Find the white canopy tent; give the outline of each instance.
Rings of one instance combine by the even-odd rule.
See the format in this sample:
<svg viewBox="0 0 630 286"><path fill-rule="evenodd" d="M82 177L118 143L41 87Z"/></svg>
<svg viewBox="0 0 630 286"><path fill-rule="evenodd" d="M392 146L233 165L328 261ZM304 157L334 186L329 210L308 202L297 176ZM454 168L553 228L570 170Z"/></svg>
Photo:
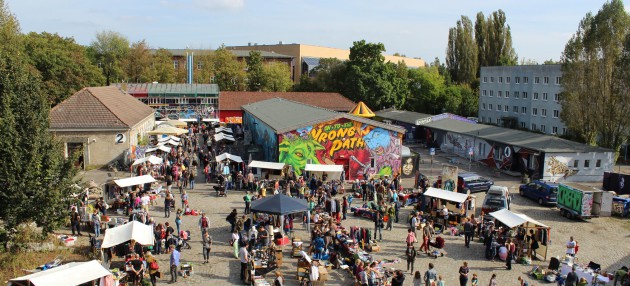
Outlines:
<svg viewBox="0 0 630 286"><path fill-rule="evenodd" d="M150 155L150 156L142 158L135 160L133 164L131 165L136 165L141 164L145 162L148 162L152 164L161 164L163 161L163 159L159 157L153 156L155 155Z"/></svg>
<svg viewBox="0 0 630 286"><path fill-rule="evenodd" d="M104 239L101 248L109 248L126 242L133 239L133 240L142 245L154 245L154 235L152 227L137 221L132 221L123 225L112 228L106 230Z"/></svg>
<svg viewBox="0 0 630 286"><path fill-rule="evenodd" d="M179 121L188 122L196 122L199 121L195 118L180 118Z"/></svg>
<svg viewBox="0 0 630 286"><path fill-rule="evenodd" d="M170 135L171 136L166 136L158 138L158 142L164 142L172 140L179 142L181 139L178 137Z"/></svg>
<svg viewBox="0 0 630 286"><path fill-rule="evenodd" d="M164 152L170 152L172 148L164 145L158 145L158 146L146 149L145 152L146 153L154 152L155 151L160 150Z"/></svg>
<svg viewBox="0 0 630 286"><path fill-rule="evenodd" d="M111 275L110 271L102 266L96 259L88 262L73 262L43 271L16 278L9 280L7 286L72 286L84 284L106 276Z"/></svg>
<svg viewBox="0 0 630 286"><path fill-rule="evenodd" d="M507 209L501 209L503 210L496 211L488 214L496 219L510 228L516 227L527 223L531 223L537 226L544 227L549 227L539 222L524 214L518 214L514 213Z"/></svg>
<svg viewBox="0 0 630 286"><path fill-rule="evenodd" d="M458 193L430 187L424 194L426 196L432 197L440 199L457 203L462 203L466 201L468 197L468 195L466 194Z"/></svg>
<svg viewBox="0 0 630 286"><path fill-rule="evenodd" d="M281 170L287 165L284 163L276 163L272 162L258 161L254 160L247 166L250 168L272 169L275 170Z"/></svg>
<svg viewBox="0 0 630 286"><path fill-rule="evenodd" d="M227 159L228 160L241 163L243 162L242 158L239 156L233 155L228 153L224 153L215 157L215 159L217 162L221 162Z"/></svg>
<svg viewBox="0 0 630 286"><path fill-rule="evenodd" d="M209 122L218 123L220 120L217 118L204 118L203 117L202 122Z"/></svg>
<svg viewBox="0 0 630 286"><path fill-rule="evenodd" d="M230 141L235 141L235 140L231 135L220 133L214 135L214 139L217 141L227 140Z"/></svg>
<svg viewBox="0 0 630 286"><path fill-rule="evenodd" d="M166 135L180 135L188 133L188 129L183 129L171 126L167 124L162 124L157 127L157 129L147 132L148 134L155 135L165 134Z"/></svg>
<svg viewBox="0 0 630 286"><path fill-rule="evenodd" d="M160 142L159 141L158 146L162 145L166 145L169 144L167 145L177 146L181 143L177 141L171 139L171 140L166 141L162 142Z"/></svg>
<svg viewBox="0 0 630 286"><path fill-rule="evenodd" d="M319 174L320 177L324 172L328 174L328 178L337 180L340 179L341 175L344 170L343 165L336 165L316 164L306 164L305 167L305 171Z"/></svg>
<svg viewBox="0 0 630 286"><path fill-rule="evenodd" d="M216 128L215 127L215 132L220 133L218 132L231 133L229 134L233 133L232 129L221 126Z"/></svg>
<svg viewBox="0 0 630 286"><path fill-rule="evenodd" d="M138 185L142 185L146 183L151 183L157 181L150 175L142 175L144 176L139 176L127 178L116 180L114 180L115 184L119 186L120 187L126 187Z"/></svg>

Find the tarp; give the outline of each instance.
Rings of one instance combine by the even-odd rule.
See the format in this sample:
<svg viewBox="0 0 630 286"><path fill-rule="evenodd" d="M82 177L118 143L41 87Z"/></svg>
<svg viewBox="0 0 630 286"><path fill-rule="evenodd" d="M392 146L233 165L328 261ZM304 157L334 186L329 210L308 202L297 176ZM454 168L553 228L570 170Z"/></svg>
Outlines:
<svg viewBox="0 0 630 286"><path fill-rule="evenodd" d="M113 181L120 187L126 187L130 186L141 185L147 183L151 183L157 181L150 175L142 175L144 176L139 176L115 180Z"/></svg>
<svg viewBox="0 0 630 286"><path fill-rule="evenodd" d="M170 135L179 135L188 133L188 130L174 127L166 124L161 124L163 125L159 125L157 129L147 132L148 134L155 135L163 134Z"/></svg>
<svg viewBox="0 0 630 286"><path fill-rule="evenodd" d="M261 161L257 161L253 160L248 166L250 168L259 168L266 169L281 170L285 167L286 163L278 163Z"/></svg>
<svg viewBox="0 0 630 286"><path fill-rule="evenodd" d="M133 164L131 165L136 165L141 164L145 162L148 162L152 164L160 164L164 161L163 160L162 158L151 155L150 156L142 158L135 160Z"/></svg>
<svg viewBox="0 0 630 286"><path fill-rule="evenodd" d="M183 121L177 120L167 120L160 125L162 125L166 124L175 127L187 127L187 123Z"/></svg>
<svg viewBox="0 0 630 286"><path fill-rule="evenodd" d="M233 133L232 129L221 126L222 127L215 128L215 132L217 132L231 133L229 134Z"/></svg>
<svg viewBox="0 0 630 286"><path fill-rule="evenodd" d="M316 164L306 164L305 167L305 171L310 172L322 173L326 172L328 174L328 178L330 179L339 180L343 171L344 171L343 165L336 165Z"/></svg>
<svg viewBox="0 0 630 286"><path fill-rule="evenodd" d="M167 136L158 138L158 142L165 142L171 140L173 140L179 142L181 139L178 137L174 136L170 135L172 136Z"/></svg>
<svg viewBox="0 0 630 286"><path fill-rule="evenodd" d="M101 246L103 248L109 248L126 242L133 239L138 243L145 246L154 244L154 238L155 238L152 227L137 221L132 221L123 225L112 228L106 230L104 239Z"/></svg>
<svg viewBox="0 0 630 286"><path fill-rule="evenodd" d="M458 193L435 188L431 187L429 187L427 191L423 194L426 196L432 197L440 199L458 203L463 203L468 198L467 194Z"/></svg>
<svg viewBox="0 0 630 286"><path fill-rule="evenodd" d="M88 262L73 262L43 271L16 278L9 280L8 285L23 285L46 286L71 286L80 285L100 278L112 274L109 270L105 268L96 260L93 260Z"/></svg>
<svg viewBox="0 0 630 286"><path fill-rule="evenodd" d="M241 157L227 153L223 153L215 157L215 159L217 162L221 162L227 159L228 159L231 161L242 163L243 161Z"/></svg>
<svg viewBox="0 0 630 286"><path fill-rule="evenodd" d="M251 208L253 212L264 213L278 215L283 215L301 212L308 210L308 204L306 200L302 199L293 198L283 194L278 194L276 195L253 201L252 200Z"/></svg>
<svg viewBox="0 0 630 286"><path fill-rule="evenodd" d="M164 145L158 145L158 146L146 149L145 152L146 153L154 152L155 151L160 150L164 152L170 152L171 149L172 148Z"/></svg>
<svg viewBox="0 0 630 286"><path fill-rule="evenodd" d="M221 140L235 141L235 139L230 135L225 134L221 133L217 133L219 134L215 134L214 137L215 141L223 141Z"/></svg>
<svg viewBox="0 0 630 286"><path fill-rule="evenodd" d="M498 211L490 213L488 214L490 215L504 224L509 228L513 228L524 224L529 222L538 226L543 227L547 227L547 226L537 221L526 215L522 214L518 214L514 213L507 209L503 209Z"/></svg>

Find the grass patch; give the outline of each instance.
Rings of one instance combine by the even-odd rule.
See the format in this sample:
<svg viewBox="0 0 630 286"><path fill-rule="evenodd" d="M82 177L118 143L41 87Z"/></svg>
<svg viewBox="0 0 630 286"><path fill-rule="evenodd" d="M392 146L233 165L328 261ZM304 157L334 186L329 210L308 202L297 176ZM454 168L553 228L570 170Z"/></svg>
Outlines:
<svg viewBox="0 0 630 286"><path fill-rule="evenodd" d="M64 257L63 264L71 262L89 261L88 252L89 246L85 247L77 247L69 249L63 249L47 252L20 252L14 253L8 252L0 253L0 283L5 283L10 279L30 274L23 270L31 270L37 267L53 260L58 256Z"/></svg>

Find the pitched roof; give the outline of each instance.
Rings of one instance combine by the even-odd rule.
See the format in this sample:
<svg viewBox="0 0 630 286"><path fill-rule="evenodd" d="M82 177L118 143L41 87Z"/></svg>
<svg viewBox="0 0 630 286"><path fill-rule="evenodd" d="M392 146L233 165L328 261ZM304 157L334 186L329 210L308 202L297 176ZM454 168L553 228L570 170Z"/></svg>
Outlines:
<svg viewBox="0 0 630 286"><path fill-rule="evenodd" d="M133 95L142 95L142 94L151 96L166 95L177 95L175 96L184 95L216 95L220 92L217 84L204 84L158 83L115 83L111 86L115 86Z"/></svg>
<svg viewBox="0 0 630 286"><path fill-rule="evenodd" d="M372 111L364 102L360 101L349 113L350 114L361 117L370 118L375 116L375 115Z"/></svg>
<svg viewBox="0 0 630 286"><path fill-rule="evenodd" d="M50 129L129 129L154 113L153 109L116 87L112 86L107 86L103 87L86 87L76 93L53 108L50 113Z"/></svg>
<svg viewBox="0 0 630 286"><path fill-rule="evenodd" d="M415 125L417 120L424 118L431 117L432 115L403 110L389 109L386 109L375 112L376 116L386 119L388 119Z"/></svg>
<svg viewBox="0 0 630 286"><path fill-rule="evenodd" d="M282 98L273 98L270 99L242 106L242 109L249 113L270 127L278 134L285 133L297 129L327 121L330 121L342 118L346 118L352 120L379 127L401 133L405 133L405 129L396 125L387 124L369 119L355 116L301 103Z"/></svg>
<svg viewBox="0 0 630 286"><path fill-rule="evenodd" d="M301 103L327 109L332 110L346 112L351 110L356 104L339 93L311 92L252 92L226 91L219 94L219 110L240 110L242 106L253 103L274 98L282 98Z"/></svg>
<svg viewBox="0 0 630 286"><path fill-rule="evenodd" d="M549 153L598 152L612 152L612 150L600 147L587 145L582 143L572 141L553 136L518 130L500 127L491 125L468 123L463 121L449 118L445 118L423 124L422 126L453 132L501 143Z"/></svg>
<svg viewBox="0 0 630 286"><path fill-rule="evenodd" d="M165 49L169 52L174 56L179 56L181 57L186 56L186 53L191 52L197 55L206 55L215 52L215 50L201 49ZM281 59L279 58L290 59L294 57L288 55L280 54L274 52L260 51L263 58L274 58ZM229 50L234 56L239 57L249 57L250 50ZM156 53L158 49L151 49L150 52L152 53Z"/></svg>

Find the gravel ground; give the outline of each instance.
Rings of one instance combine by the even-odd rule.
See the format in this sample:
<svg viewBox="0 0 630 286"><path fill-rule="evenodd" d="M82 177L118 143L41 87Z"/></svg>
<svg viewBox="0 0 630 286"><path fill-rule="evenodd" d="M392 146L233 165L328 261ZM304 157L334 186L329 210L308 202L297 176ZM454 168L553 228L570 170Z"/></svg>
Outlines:
<svg viewBox="0 0 630 286"><path fill-rule="evenodd" d="M557 208L539 206L534 202L515 194L512 204L512 210L518 213L523 213L550 226L552 242L547 257L563 255L566 242L571 235L579 242L580 248L578 256L581 262L593 261L601 264L604 270L616 270L622 265L630 265L630 220L615 217L594 218L584 222L569 220L560 216ZM194 275L188 278L179 278L177 285L234 285L241 284L239 280L240 262L232 256L232 247L226 242L230 239L229 224L224 220L228 213L235 207L241 214L245 205L242 201L243 192L231 191L227 197L216 197L211 185L199 182L194 190L188 190L191 208L207 211L211 220L211 234L215 240L210 264L201 264L202 260L200 234L197 224L199 217L184 216L182 227L192 233L192 249L182 251L182 261L191 261L194 265ZM463 237L445 236L447 256L436 259L429 258L424 255L419 255L414 267L424 273L430 262L435 263L438 274L443 276L446 285L454 285L458 283L457 272L463 261L468 261L471 272L479 275L479 285L486 285L492 273L498 273L498 285L516 285L518 276L524 276L533 266L514 265L511 271L505 270L504 263L487 261L483 256L484 246L479 242L472 243L470 248L465 248ZM374 254L375 258L392 259L399 258L401 262L390 266L399 269L407 269L403 262L407 226L405 219L388 231L383 231L382 251ZM295 277L296 259L288 257L290 249L284 248L284 263L281 269L287 279L287 285L296 285ZM353 285L350 275L341 270L333 270L327 285ZM440 165L447 161L446 156L437 155L431 173L430 166L426 161L421 167L423 173L428 173L430 178L436 176ZM497 185L507 186L517 194L519 179L502 175L498 178L493 178ZM100 184L113 174L95 169L82 175L86 180L93 179ZM155 217L157 222L169 221L174 225L174 215L167 219L163 217L162 201L159 205L151 207L151 215ZM343 224L347 227L355 226L372 227L373 223L365 219L350 216ZM304 227L296 223L296 235L304 239L308 237ZM159 255L161 270L167 271L168 255ZM473 171L483 175L490 173L480 167L473 167ZM401 210L400 218L407 217L411 207L407 207ZM477 207L480 208L484 195L480 192L477 196ZM411 275L407 271L405 285L411 285ZM528 277L530 285L545 284L541 281L534 281ZM548 265L548 261L535 261L534 265ZM158 283L166 283L170 277L164 276ZM460 165L461 169L468 170L468 165ZM268 281L273 281L274 275L268 275ZM413 182L402 182L406 186L410 186Z"/></svg>

